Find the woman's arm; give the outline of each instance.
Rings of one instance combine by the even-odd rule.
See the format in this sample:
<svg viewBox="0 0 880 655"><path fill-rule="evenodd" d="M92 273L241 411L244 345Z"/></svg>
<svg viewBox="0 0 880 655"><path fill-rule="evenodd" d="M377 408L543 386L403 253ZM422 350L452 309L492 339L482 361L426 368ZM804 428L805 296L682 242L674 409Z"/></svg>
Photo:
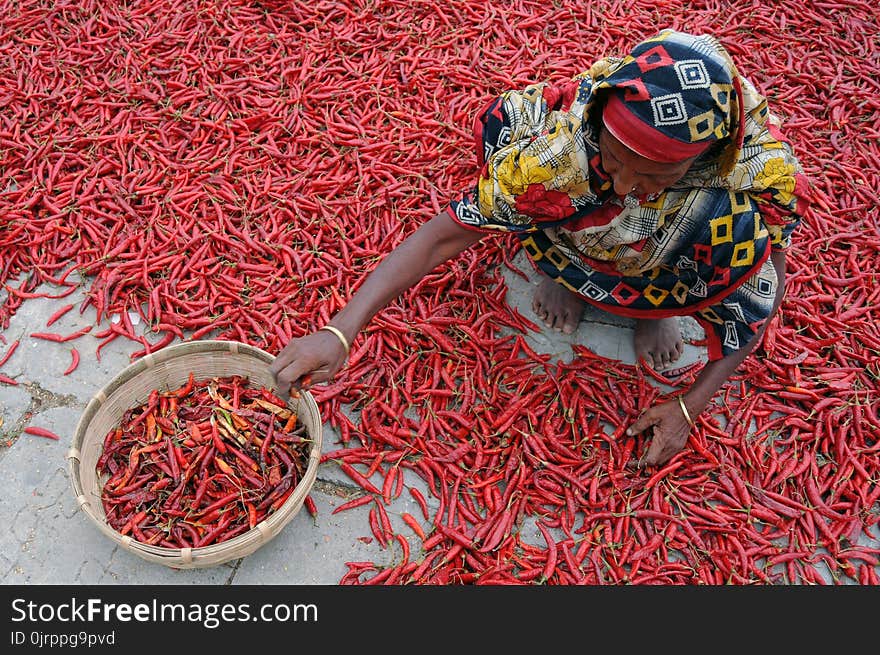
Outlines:
<svg viewBox="0 0 880 655"><path fill-rule="evenodd" d="M690 417L694 418L706 408L714 395L761 340L770 321L778 310L785 292L786 255L784 250L771 252L771 261L776 271L778 282L773 306L769 315L756 334L745 346L721 359L707 364L682 399ZM627 431L628 435L640 433L650 426L654 427L653 439L644 460L645 465L662 465L685 447L690 429L677 400L653 406L643 413Z"/></svg>
<svg viewBox="0 0 880 655"><path fill-rule="evenodd" d="M349 345L369 320L390 302L440 265L480 240L486 233L463 228L446 213L441 213L421 226L385 257L371 273L345 306L330 320L330 325L341 331ZM282 393L292 388L299 388L308 375L310 383L320 383L331 379L344 363L347 354L341 340L329 331L319 330L299 338L292 339L282 350L269 367Z"/></svg>

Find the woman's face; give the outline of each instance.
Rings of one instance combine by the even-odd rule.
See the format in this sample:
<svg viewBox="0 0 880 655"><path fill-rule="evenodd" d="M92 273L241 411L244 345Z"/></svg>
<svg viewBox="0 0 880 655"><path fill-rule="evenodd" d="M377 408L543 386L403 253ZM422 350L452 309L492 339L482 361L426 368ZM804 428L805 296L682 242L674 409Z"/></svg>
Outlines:
<svg viewBox="0 0 880 655"><path fill-rule="evenodd" d="M599 147L603 169L611 176L615 193L621 196L631 194L635 196L647 196L661 192L681 179L689 169L696 157L673 163L664 163L653 161L635 153L620 141L603 125L600 130L599 139Z"/></svg>

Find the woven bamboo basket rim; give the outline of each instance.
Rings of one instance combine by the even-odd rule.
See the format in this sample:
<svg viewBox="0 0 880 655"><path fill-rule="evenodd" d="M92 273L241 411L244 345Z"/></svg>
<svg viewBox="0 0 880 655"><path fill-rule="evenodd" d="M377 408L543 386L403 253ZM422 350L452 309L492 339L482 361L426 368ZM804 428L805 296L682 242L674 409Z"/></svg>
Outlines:
<svg viewBox="0 0 880 655"><path fill-rule="evenodd" d="M118 424L124 412L145 402L152 389L174 389L185 383L191 371L197 380L230 375L246 375L251 383L276 391L274 379L267 367L275 357L262 349L241 342L218 340L199 340L168 346L127 366L93 396L79 419L67 458L71 482L78 507L103 534L123 548L148 561L182 569L216 566L251 554L274 538L300 510L315 481L322 448L322 423L316 400L306 390L289 400L288 407L296 412L305 426L312 443L305 472L289 497L281 506L253 528L231 539L207 546L177 549L145 544L115 530L106 520L100 497L103 483L95 470L107 432Z"/></svg>

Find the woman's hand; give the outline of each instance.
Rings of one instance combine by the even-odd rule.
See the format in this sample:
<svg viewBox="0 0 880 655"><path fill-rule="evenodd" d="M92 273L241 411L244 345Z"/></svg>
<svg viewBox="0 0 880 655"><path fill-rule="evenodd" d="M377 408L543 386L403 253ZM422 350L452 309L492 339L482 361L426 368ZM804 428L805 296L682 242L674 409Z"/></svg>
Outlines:
<svg viewBox="0 0 880 655"><path fill-rule="evenodd" d="M316 383L328 382L341 369L345 362L347 354L342 342L331 332L326 330L319 330L298 338L292 339L282 350L268 368L275 379L279 395L288 395L292 392Z"/></svg>
<svg viewBox="0 0 880 655"><path fill-rule="evenodd" d="M627 430L627 435L634 435L642 432L649 427L653 427L653 436L647 452L640 465L655 466L664 464L685 447L691 428L682 411L676 398L671 401L652 406L642 413L636 421Z"/></svg>

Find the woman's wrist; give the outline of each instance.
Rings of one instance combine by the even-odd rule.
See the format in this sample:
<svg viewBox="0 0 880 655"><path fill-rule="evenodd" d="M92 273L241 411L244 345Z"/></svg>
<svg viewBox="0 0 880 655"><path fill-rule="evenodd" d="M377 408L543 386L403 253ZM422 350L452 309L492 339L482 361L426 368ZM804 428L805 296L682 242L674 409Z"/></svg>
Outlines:
<svg viewBox="0 0 880 655"><path fill-rule="evenodd" d="M346 358L350 353L350 341L340 329L328 324L318 328L320 332L321 330L330 332L335 335L340 342L344 349Z"/></svg>
<svg viewBox="0 0 880 655"><path fill-rule="evenodd" d="M685 394L679 394L677 397L677 401L679 405L684 418L691 428L695 428L695 423L691 413L685 402Z"/></svg>

